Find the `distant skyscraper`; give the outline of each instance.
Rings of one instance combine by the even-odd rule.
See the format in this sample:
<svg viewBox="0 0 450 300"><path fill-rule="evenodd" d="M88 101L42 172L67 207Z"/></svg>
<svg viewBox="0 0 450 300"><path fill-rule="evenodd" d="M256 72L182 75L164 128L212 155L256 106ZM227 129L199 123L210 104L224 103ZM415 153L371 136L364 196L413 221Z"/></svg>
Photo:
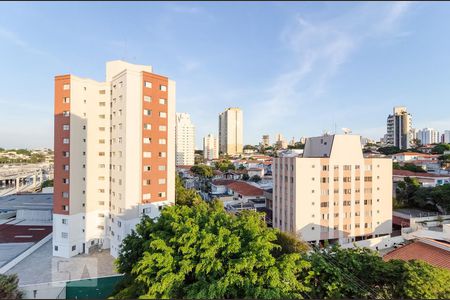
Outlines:
<svg viewBox="0 0 450 300"><path fill-rule="evenodd" d="M239 154L243 152L243 115L242 111L238 108L229 108L224 112L219 115L219 146L220 152L230 155Z"/></svg>
<svg viewBox="0 0 450 300"><path fill-rule="evenodd" d="M287 148L287 141L283 138L282 134L277 134L276 137L276 141L275 143L277 147L283 149Z"/></svg>
<svg viewBox="0 0 450 300"><path fill-rule="evenodd" d="M194 165L195 147L195 127L192 123L189 114L185 113L176 113L175 138L176 160L176 165Z"/></svg>
<svg viewBox="0 0 450 300"><path fill-rule="evenodd" d="M413 137L411 131L412 125L412 119L411 115L407 112L406 107L394 107L393 114L388 116L387 121L387 127L386 144L398 147L401 149L406 149L411 147Z"/></svg>
<svg viewBox="0 0 450 300"><path fill-rule="evenodd" d="M207 160L217 159L219 157L219 153L218 140L213 134L209 134L203 138L203 150L204 158Z"/></svg>
<svg viewBox="0 0 450 300"><path fill-rule="evenodd" d="M269 135L263 135L262 138L262 146L266 147L270 146L270 139Z"/></svg>
<svg viewBox="0 0 450 300"><path fill-rule="evenodd" d="M440 143L440 139L439 132L436 130L432 128L425 128L423 129L418 131L417 134L417 139L419 139L421 143L421 144L426 145L431 144Z"/></svg>
<svg viewBox="0 0 450 300"><path fill-rule="evenodd" d="M443 136L444 136L443 141L445 143L450 143L450 130L445 130Z"/></svg>

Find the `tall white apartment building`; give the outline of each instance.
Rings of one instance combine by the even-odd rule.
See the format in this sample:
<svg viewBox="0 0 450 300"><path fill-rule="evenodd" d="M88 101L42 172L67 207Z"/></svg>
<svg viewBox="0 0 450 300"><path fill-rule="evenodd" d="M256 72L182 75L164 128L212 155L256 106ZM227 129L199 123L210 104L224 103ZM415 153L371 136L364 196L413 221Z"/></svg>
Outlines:
<svg viewBox="0 0 450 300"><path fill-rule="evenodd" d="M364 158L361 146L361 137L356 135L327 135L319 137L307 138L303 156L295 156L275 158L272 166L274 186L273 191L273 226L285 232L291 232L310 242L322 242L327 239L331 242L345 243L377 236L387 235L391 233L392 223L392 160L385 158Z"/></svg>
<svg viewBox="0 0 450 300"><path fill-rule="evenodd" d="M175 198L175 127L175 83L166 77L152 73L152 67L131 64L121 61L111 61L106 64L106 82L100 82L71 75L55 76L55 133L54 150L55 160L53 226L53 256L69 257L82 253L89 253L90 247L110 248L112 256L117 257L120 244L125 236L131 232L143 214L156 217L164 205L173 205Z"/></svg>
<svg viewBox="0 0 450 300"><path fill-rule="evenodd" d="M445 130L443 136L443 142L449 144L450 142L450 130Z"/></svg>
<svg viewBox="0 0 450 300"><path fill-rule="evenodd" d="M194 165L195 157L195 127L192 123L189 114L185 113L176 113L175 139L176 157L176 165Z"/></svg>
<svg viewBox="0 0 450 300"><path fill-rule="evenodd" d="M204 157L206 160L210 160L219 158L219 150L218 139L213 134L209 134L203 138L203 151Z"/></svg>
<svg viewBox="0 0 450 300"><path fill-rule="evenodd" d="M219 115L219 151L225 154L232 155L239 154L243 153L243 115L242 111L238 108L229 108L225 111Z"/></svg>
<svg viewBox="0 0 450 300"><path fill-rule="evenodd" d="M425 145L438 143L442 142L440 140L440 136L438 131L432 128L423 128L422 130L418 130L416 138L421 141L421 144Z"/></svg>
<svg viewBox="0 0 450 300"><path fill-rule="evenodd" d="M411 147L413 138L412 127L412 119L411 114L408 113L406 107L394 107L393 114L388 116L387 121L387 133L385 137L385 144L398 147L401 149L407 149Z"/></svg>

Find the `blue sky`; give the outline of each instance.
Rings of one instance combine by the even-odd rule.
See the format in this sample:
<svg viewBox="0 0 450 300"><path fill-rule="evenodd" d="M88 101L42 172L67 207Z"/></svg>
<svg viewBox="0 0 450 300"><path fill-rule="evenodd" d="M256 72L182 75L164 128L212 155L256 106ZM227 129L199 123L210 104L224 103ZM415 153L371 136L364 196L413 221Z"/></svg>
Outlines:
<svg viewBox="0 0 450 300"><path fill-rule="evenodd" d="M177 82L177 111L190 113L197 128L196 145L200 147L202 137L210 132L217 134L218 114L229 106L241 107L244 113L244 140L246 144L257 144L263 135L281 133L288 139L319 135L324 132L346 127L364 136L378 139L384 134L386 118L394 105L406 105L413 116L414 128L433 127L439 130L450 129L450 3L367 2L260 2L160 2L128 2L4 3L0 4L0 147L51 147L53 143L53 76L70 73L103 81L106 60L122 59L135 63L152 65L156 73L168 76Z"/></svg>

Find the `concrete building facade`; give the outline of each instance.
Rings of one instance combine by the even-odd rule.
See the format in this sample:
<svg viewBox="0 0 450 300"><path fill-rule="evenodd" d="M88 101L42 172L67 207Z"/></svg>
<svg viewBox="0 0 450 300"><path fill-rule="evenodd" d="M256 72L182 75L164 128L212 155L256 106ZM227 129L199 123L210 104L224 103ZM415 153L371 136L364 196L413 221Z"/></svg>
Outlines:
<svg viewBox="0 0 450 300"><path fill-rule="evenodd" d="M440 143L440 136L438 131L432 128L424 128L421 130L419 130L418 129L416 138L420 141L422 145L427 145L431 144Z"/></svg>
<svg viewBox="0 0 450 300"><path fill-rule="evenodd" d="M195 157L195 127L191 120L190 115L186 113L176 113L175 137L176 153L176 165L194 165Z"/></svg>
<svg viewBox="0 0 450 300"><path fill-rule="evenodd" d="M119 247L123 239L139 221L142 214L157 217L162 206L174 204L175 166L175 83L167 78L153 73L151 66L135 65L120 61L111 61L106 64L106 82L100 82L71 75L55 76L55 165L53 233L53 256L69 257L82 253L88 253L91 247L110 248L112 256L117 257Z"/></svg>
<svg viewBox="0 0 450 300"><path fill-rule="evenodd" d="M213 134L209 134L203 138L203 151L204 157L206 160L210 160L219 158L219 150L218 139Z"/></svg>
<svg viewBox="0 0 450 300"><path fill-rule="evenodd" d="M307 139L303 156L294 156L282 157L274 159L272 167L274 185L273 192L273 226L287 232L291 232L310 242L320 242L326 240L333 242L346 243L375 236L387 235L391 233L392 203L392 160L384 158L363 158L360 135L327 135Z"/></svg>
<svg viewBox="0 0 450 300"><path fill-rule="evenodd" d="M239 154L243 153L243 115L242 111L238 108L229 108L225 111L219 115L219 151L224 154L232 155Z"/></svg>
<svg viewBox="0 0 450 300"><path fill-rule="evenodd" d="M412 127L412 119L411 114L408 113L406 107L394 107L393 114L388 116L387 121L387 133L385 137L385 144L398 147L401 149L407 149L411 147L412 142L413 138Z"/></svg>

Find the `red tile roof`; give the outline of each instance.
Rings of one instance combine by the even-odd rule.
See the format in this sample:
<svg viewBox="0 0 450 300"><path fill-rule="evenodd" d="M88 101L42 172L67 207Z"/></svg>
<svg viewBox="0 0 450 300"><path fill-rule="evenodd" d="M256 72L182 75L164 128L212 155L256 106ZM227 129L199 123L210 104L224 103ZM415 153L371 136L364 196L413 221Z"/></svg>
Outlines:
<svg viewBox="0 0 450 300"><path fill-rule="evenodd" d="M13 243L32 242L36 242L40 240L45 237L52 232L52 226L42 226L36 225L28 226L24 225L6 224L2 224L0 227L0 243Z"/></svg>
<svg viewBox="0 0 450 300"><path fill-rule="evenodd" d="M414 172L406 170L403 170L393 169L393 175L396 176L415 177L421 177L440 178L445 178L450 177L450 175L440 175L422 172Z"/></svg>
<svg viewBox="0 0 450 300"><path fill-rule="evenodd" d="M244 196L263 196L263 190L252 185L241 181L237 181L233 183L228 185L228 188Z"/></svg>
<svg viewBox="0 0 450 300"><path fill-rule="evenodd" d="M224 185L226 186L230 184L235 182L235 180L221 179L216 179L218 180L213 180L212 183L213 185L218 186Z"/></svg>
<svg viewBox="0 0 450 300"><path fill-rule="evenodd" d="M383 257L383 261L388 261L392 259L398 259L406 261L415 259L416 260L422 260L434 266L448 269L450 270L450 246L447 246L449 250L442 249L429 244L425 243L421 241L417 241L394 250ZM442 244L435 241L431 242Z"/></svg>

